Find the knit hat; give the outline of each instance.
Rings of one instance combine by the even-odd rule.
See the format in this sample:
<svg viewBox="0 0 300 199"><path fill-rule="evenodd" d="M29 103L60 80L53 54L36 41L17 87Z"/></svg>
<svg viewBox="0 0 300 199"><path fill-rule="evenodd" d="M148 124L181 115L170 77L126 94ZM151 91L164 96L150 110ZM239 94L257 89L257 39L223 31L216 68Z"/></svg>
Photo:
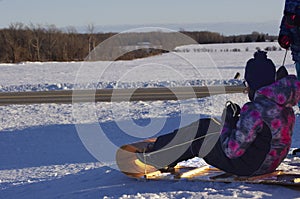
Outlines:
<svg viewBox="0 0 300 199"><path fill-rule="evenodd" d="M267 52L258 50L258 51L254 53L254 58L252 58L247 62L245 70L245 79L248 84L251 91L251 94L249 95L250 100L252 100L255 92L262 87L269 85L275 82L276 70L276 68L274 64L271 60L267 58Z"/></svg>

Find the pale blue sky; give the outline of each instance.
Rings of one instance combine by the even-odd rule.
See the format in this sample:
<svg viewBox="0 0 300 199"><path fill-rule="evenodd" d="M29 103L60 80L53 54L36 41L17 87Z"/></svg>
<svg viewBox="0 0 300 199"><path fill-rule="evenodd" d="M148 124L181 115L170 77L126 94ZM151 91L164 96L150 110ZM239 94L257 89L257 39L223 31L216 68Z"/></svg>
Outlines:
<svg viewBox="0 0 300 199"><path fill-rule="evenodd" d="M138 25L178 23L182 24L187 23L218 23L229 22L254 23L259 22L280 21L283 12L284 0L189 0L129 0L107 0L105 1L97 0L6 0L0 0L0 28L6 27L10 24L16 22L21 22L25 24L39 24L46 25L53 24L59 27L76 26L86 26L89 24L105 26L110 25L131 25L138 24Z"/></svg>

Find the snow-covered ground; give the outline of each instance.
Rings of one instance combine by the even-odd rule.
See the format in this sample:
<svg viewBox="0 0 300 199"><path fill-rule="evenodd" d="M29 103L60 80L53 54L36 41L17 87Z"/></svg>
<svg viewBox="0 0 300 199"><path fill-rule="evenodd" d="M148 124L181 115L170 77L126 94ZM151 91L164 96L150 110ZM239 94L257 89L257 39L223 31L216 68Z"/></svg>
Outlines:
<svg viewBox="0 0 300 199"><path fill-rule="evenodd" d="M138 181L127 177L117 170L114 160L115 151L118 146L148 137L169 132L180 126L186 125L201 117L209 115L220 117L225 101L230 100L241 105L247 101L247 96L243 94L232 94L215 96L202 99L194 99L179 101L132 102L109 103L8 105L0 107L0 199L19 198L31 199L36 198L222 198L300 198L299 191L277 186L236 183L229 184L179 181L169 182ZM243 80L231 80L236 72L240 72L242 79L246 61L251 58L257 47L263 49L267 47L278 46L277 43L246 43L242 44L222 44L185 46L178 49L176 53L170 53L148 58L131 61L106 62L102 61L93 62L41 63L0 64L0 88L1 92L79 89L80 88L124 88L203 85L240 84ZM289 156L280 167L287 170L300 171L300 157ZM285 51L270 51L268 55L278 68L282 63ZM300 117L297 117L293 140L293 148L300 147ZM102 139L86 140L85 134L96 129ZM291 74L296 72L289 53L286 62L286 66ZM189 163L194 164L198 159L192 159ZM233 53L232 49L241 49ZM296 113L300 112L295 108Z"/></svg>

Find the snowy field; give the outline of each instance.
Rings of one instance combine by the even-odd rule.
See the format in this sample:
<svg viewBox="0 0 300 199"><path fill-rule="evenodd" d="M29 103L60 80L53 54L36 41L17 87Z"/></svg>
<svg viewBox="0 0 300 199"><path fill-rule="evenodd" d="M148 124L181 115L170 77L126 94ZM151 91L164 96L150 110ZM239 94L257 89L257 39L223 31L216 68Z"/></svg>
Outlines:
<svg viewBox="0 0 300 199"><path fill-rule="evenodd" d="M300 192L292 189L277 186L265 185L254 185L242 183L212 183L179 181L168 182L138 181L127 177L117 170L114 159L114 155L118 146L149 137L170 132L180 126L184 126L202 117L212 116L220 118L225 102L230 100L241 105L247 101L247 97L245 94L222 95L200 99L192 99L180 101L130 102L108 103L8 105L0 107L0 199L69 198L174 198L300 198ZM253 57L256 48L278 47L277 43L247 43L237 44L192 45L178 48L176 53L170 53L148 58L131 61L103 62L34 63L0 64L0 92L27 91L60 90L88 88L131 88L146 87L206 85L236 85L242 83L246 61ZM281 169L300 172L300 157L291 155L280 165ZM268 57L272 59L277 68L282 64L285 51L268 51ZM292 147L300 148L300 117L297 116ZM85 139L90 129L94 129L99 129L100 139L89 140ZM289 52L285 64L290 73L295 73L294 65ZM241 73L241 80L232 79L236 72ZM196 164L197 159L193 159L187 163ZM231 49L240 49L236 53ZM299 110L295 108L295 112L299 115Z"/></svg>

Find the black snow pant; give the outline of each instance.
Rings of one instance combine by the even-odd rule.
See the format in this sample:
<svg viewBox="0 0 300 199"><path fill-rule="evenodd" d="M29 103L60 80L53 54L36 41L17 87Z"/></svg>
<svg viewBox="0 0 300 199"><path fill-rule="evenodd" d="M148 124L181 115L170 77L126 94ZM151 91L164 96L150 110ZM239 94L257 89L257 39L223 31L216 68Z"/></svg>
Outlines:
<svg viewBox="0 0 300 199"><path fill-rule="evenodd" d="M150 164L163 168L167 166L174 166L179 162L196 157L201 157L209 164L218 168L226 172L242 176L249 176L254 174L260 167L270 149L271 135L269 128L265 125L262 131L257 136L252 145L248 148L243 156L233 159L228 158L224 152L220 138L221 127L220 123L213 119L207 118L205 119L201 119L185 127L178 129L171 133L165 135L159 136L154 144L153 151L148 154L147 158Z"/></svg>

